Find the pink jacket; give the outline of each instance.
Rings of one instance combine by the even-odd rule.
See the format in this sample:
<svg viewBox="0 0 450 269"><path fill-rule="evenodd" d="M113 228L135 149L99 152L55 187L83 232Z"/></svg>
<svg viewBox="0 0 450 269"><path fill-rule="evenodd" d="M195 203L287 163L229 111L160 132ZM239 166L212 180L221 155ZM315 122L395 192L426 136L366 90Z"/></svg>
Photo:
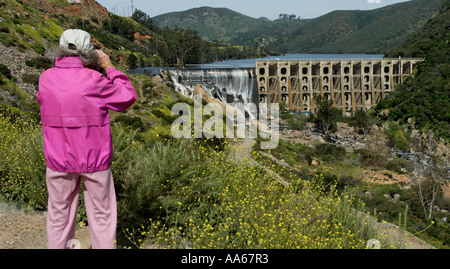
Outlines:
<svg viewBox="0 0 450 269"><path fill-rule="evenodd" d="M90 173L109 169L113 152L108 109L122 111L130 107L136 100L136 92L127 76L113 67L106 70L107 78L97 71L84 67L79 57L64 57L56 59L54 68L49 69L42 73L39 82L39 90L36 96L37 102L41 107L41 115L44 143L44 154L47 165L50 169L60 172L69 172Z"/></svg>

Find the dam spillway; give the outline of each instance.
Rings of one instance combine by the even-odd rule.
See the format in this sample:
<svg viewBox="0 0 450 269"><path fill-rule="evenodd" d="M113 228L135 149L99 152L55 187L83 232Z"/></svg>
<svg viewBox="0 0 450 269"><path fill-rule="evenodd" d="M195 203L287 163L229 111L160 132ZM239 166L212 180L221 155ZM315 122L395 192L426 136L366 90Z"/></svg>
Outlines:
<svg viewBox="0 0 450 269"><path fill-rule="evenodd" d="M279 60L256 61L256 76L258 88L259 103L285 103L287 108L300 112L313 113L317 110L313 100L319 95L328 100L331 100L334 106L342 110L344 115L352 115L358 110L365 111L373 107L390 93L394 91L396 86L412 75L417 66L424 59L385 59L345 60L291 60L287 61Z"/></svg>
<svg viewBox="0 0 450 269"><path fill-rule="evenodd" d="M211 68L206 68L202 69L175 69L166 71L169 75L177 91L188 97L192 98L195 92L195 86L200 85L211 97L216 98L225 103L232 104L240 103L242 104L253 103L257 105L258 101L256 77L254 68L229 68L225 69ZM243 107L238 109L242 116L247 118L256 119L257 115L253 115L253 112Z"/></svg>

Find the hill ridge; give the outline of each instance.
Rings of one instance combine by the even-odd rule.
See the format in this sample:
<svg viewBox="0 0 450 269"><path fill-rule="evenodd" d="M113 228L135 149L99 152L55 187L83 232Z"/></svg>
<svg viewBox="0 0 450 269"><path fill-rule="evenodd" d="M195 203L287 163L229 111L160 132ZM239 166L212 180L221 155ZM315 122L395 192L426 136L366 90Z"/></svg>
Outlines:
<svg viewBox="0 0 450 269"><path fill-rule="evenodd" d="M445 0L415 0L399 3L372 10L336 10L313 19L278 19L273 21L256 19L232 10L225 8L202 7L159 15L152 18L162 27L186 27L198 31L200 35L208 40L216 40L241 45L247 45L257 42L262 46L273 51L283 53L383 53L404 40L407 36L420 28L430 18L433 13ZM203 15L198 13L205 9L209 14ZM238 16L231 20L232 16ZM215 20L211 18L221 18Z"/></svg>

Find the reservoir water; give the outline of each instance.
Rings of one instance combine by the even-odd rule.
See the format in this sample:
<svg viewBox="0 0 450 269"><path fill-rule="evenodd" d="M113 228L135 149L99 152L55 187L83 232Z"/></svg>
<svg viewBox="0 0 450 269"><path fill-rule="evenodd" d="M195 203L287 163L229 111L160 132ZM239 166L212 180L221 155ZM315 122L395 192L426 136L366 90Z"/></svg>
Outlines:
<svg viewBox="0 0 450 269"><path fill-rule="evenodd" d="M152 76L160 73L161 69L165 70L178 69L224 69L255 68L256 64L256 61L261 60L341 60L346 59L350 60L355 59L367 60L374 59L382 59L385 55L373 54L287 54L282 56L272 56L260 58L245 59L233 60L229 60L217 62L202 64L195 64L187 65L183 68L177 67L149 67L137 68L130 71L133 73L140 73L147 74Z"/></svg>
<svg viewBox="0 0 450 269"><path fill-rule="evenodd" d="M368 59L382 59L384 55L366 54L287 54L283 56L273 56L261 58L248 59L236 60L231 60L219 62L205 64L191 65L185 67L188 68L202 69L206 68L230 69L237 68L255 68L256 62L258 60L264 61L265 60L326 60L361 59L365 60Z"/></svg>

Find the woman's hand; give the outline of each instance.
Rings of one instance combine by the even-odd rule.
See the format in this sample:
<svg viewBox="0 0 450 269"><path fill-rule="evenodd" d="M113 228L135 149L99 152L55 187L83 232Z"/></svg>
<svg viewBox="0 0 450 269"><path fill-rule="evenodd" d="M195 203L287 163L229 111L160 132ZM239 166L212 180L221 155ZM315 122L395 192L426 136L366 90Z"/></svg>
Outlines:
<svg viewBox="0 0 450 269"><path fill-rule="evenodd" d="M100 67L106 70L111 67L112 67L111 60L110 62L110 57L104 53L104 52L100 50L96 50L98 54L98 59L99 57L98 63Z"/></svg>

